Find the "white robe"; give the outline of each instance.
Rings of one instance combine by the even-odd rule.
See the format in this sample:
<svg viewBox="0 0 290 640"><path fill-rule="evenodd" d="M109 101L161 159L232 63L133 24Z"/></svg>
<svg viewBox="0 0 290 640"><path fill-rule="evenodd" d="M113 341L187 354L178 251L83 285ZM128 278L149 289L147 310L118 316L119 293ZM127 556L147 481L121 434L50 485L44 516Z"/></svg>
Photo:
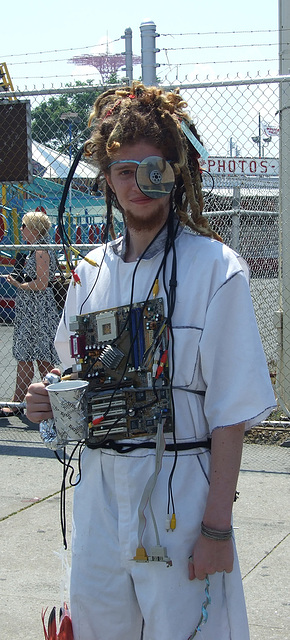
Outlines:
<svg viewBox="0 0 290 640"><path fill-rule="evenodd" d="M205 598L203 581L188 581L187 560L199 532L208 490L210 455L208 451L199 449L180 452L173 480L173 487L177 524L175 532L165 530L168 478L173 464L173 454L166 451L152 499L161 545L165 545L174 565L168 569L164 563L137 563L132 560L138 543L138 509L145 484L154 470L155 455L152 450L141 449L124 455L109 451L86 449L82 461L82 479L75 492L71 600L75 640L139 640L144 617L144 640L186 640L197 624ZM217 428L245 422L247 430L268 415L276 404L253 310L247 279L237 255L220 242L196 236L184 229L176 240L177 266L176 303L173 316L174 348L170 353L170 363L174 357L174 393L177 441L204 440ZM63 316L56 337L56 346L64 367L70 366L68 319L72 316L128 304L131 297L132 277L137 263L126 263L117 253L121 239L108 245L105 255L103 247L93 250L88 256L101 265L101 270L83 261L78 268L81 285L71 286ZM238 560L235 552L234 570L229 574L216 574L210 577L211 603L208 607L208 621L202 627L202 639L207 640L248 640L248 627ZM158 250L138 264L134 280L133 302L140 302L146 299L163 256L163 250ZM142 541L148 553L156 543L154 529L150 515L146 511L147 522ZM171 272L172 251L168 258L166 270L167 287ZM166 297L160 275L158 296L163 297L166 311ZM166 434L166 442L172 442L171 434ZM195 390L204 391L204 395L196 394Z"/></svg>

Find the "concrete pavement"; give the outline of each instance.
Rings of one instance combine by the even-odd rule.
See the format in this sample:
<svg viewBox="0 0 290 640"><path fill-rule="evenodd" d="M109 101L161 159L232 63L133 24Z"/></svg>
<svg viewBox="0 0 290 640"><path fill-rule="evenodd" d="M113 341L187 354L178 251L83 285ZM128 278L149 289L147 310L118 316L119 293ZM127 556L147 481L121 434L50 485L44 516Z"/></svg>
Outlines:
<svg viewBox="0 0 290 640"><path fill-rule="evenodd" d="M38 640L44 638L41 620L41 609L60 605L64 594L67 599L65 587L66 577L61 558L63 548L59 514L62 467L53 454L41 443L36 426L24 418L0 419L0 480L1 484L0 501L0 595L1 599L0 618L0 638L4 640ZM234 524L250 624L251 640L290 640L290 581L289 577L290 535L289 483L290 479L290 450L279 446L245 444L238 487L240 496L234 507ZM70 549L70 526L72 489L68 489L67 496L68 543Z"/></svg>

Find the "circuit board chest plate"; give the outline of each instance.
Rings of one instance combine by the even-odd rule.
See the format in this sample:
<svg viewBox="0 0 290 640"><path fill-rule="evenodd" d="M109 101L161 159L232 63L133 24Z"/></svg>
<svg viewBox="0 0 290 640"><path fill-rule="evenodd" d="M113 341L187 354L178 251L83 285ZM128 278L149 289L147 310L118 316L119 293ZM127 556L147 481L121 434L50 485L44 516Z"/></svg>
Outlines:
<svg viewBox="0 0 290 640"><path fill-rule="evenodd" d="M164 431L172 431L170 391L168 363L168 333L162 298L155 299L77 316L70 319L70 330L74 333L71 337L71 354L76 363L73 368L81 379L86 379L89 383L88 401L89 407L89 420L87 438L89 444L97 443L108 438L113 439L133 438L143 436L151 437L156 434L158 422L164 422Z"/></svg>

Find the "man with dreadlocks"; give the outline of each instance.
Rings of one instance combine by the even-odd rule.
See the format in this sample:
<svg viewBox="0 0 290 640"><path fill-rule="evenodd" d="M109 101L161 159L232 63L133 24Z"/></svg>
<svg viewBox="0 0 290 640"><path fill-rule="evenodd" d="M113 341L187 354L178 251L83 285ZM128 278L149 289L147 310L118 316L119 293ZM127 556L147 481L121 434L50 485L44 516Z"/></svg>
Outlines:
<svg viewBox="0 0 290 640"><path fill-rule="evenodd" d="M185 110L186 106L178 92L169 92L135 83L131 88L111 89L97 98L91 118L92 136L85 146L85 154L98 167L107 203L108 225L113 239L113 207L122 213L125 226L124 236L95 249L88 255L98 266L82 261L77 269L82 286L71 286L55 344L65 368L72 365L69 351L69 317L109 309L153 298L157 290L164 303L169 331L169 357L172 410L172 433L164 433L166 446L153 492L148 487L156 469L155 438L139 438L138 447L123 450L117 447L84 448L81 481L75 489L71 586L71 608L75 640L189 640L199 633L204 640L247 640L249 636L242 586L232 528L232 510L240 464L244 432L267 416L275 405L275 401L253 311L245 267L241 259L223 243L202 215L203 205L199 159L202 146L197 132ZM52 417L46 386L41 383L31 386L27 397L28 417L35 422ZM155 537L153 517L145 519L146 499L146 495L160 536L160 558L150 553Z"/></svg>

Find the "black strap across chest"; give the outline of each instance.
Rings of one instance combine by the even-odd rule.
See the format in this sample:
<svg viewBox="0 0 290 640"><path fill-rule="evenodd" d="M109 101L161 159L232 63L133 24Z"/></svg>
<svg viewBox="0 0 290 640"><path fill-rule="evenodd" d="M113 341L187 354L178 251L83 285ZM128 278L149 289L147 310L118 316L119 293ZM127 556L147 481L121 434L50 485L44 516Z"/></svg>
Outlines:
<svg viewBox="0 0 290 640"><path fill-rule="evenodd" d="M92 444L87 444L87 447L91 449L96 449L100 448L105 449L110 449L115 451L119 453L126 453L142 448L151 449L155 449L156 445L155 441L133 442L128 443L128 444L114 440L108 439L103 442ZM202 441L197 441L177 443L170 443L166 444L165 451L185 451L194 449L199 448L205 448L209 450L211 449L211 439L207 438L206 440Z"/></svg>

